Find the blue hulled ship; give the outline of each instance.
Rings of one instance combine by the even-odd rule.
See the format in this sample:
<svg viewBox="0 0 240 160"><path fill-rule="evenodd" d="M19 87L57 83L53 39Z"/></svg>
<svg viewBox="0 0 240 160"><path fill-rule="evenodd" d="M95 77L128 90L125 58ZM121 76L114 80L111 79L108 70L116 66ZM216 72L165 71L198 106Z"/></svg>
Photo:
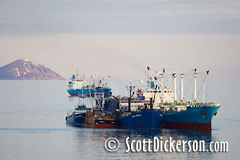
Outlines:
<svg viewBox="0 0 240 160"><path fill-rule="evenodd" d="M94 96L96 92L99 93L103 93L105 97L107 97L111 96L111 88L107 87L107 83L103 84L102 83L103 79L99 79L99 77L96 83L96 80L91 80L91 83L87 84L87 82L82 78L79 79L78 76L73 75L71 79L71 81L69 81L68 88L67 92L72 96L84 95L90 97L90 96Z"/></svg>
<svg viewBox="0 0 240 160"><path fill-rule="evenodd" d="M153 105L153 98L150 98L150 101L145 101L143 97L139 91L141 90L138 90L137 97L133 99L134 92L132 92L133 87L135 86L129 86L130 94L130 95L127 100L123 99L119 102L121 102L120 115L118 119L118 123L120 128L131 129L161 129L162 127L163 114L161 110L160 109L156 109Z"/></svg>
<svg viewBox="0 0 240 160"><path fill-rule="evenodd" d="M184 106L178 106L178 110L176 109L172 109L169 107L165 107L165 111L163 113L164 117L163 118L163 127L167 128L176 129L184 129L203 130L210 131L212 127L211 123L213 116L217 114L217 112L220 107L220 105L216 104L198 104L194 106L189 105L188 107Z"/></svg>
<svg viewBox="0 0 240 160"><path fill-rule="evenodd" d="M161 73L154 71L154 72L159 74L157 75L153 76L149 76L147 91L143 95L145 96L146 100L150 99L155 94L155 104L159 109L163 111L163 128L178 129L187 129L198 130L211 131L212 127L212 118L216 115L219 108L220 108L220 104L214 103L213 102L209 103L205 103L205 95L206 89L205 85L207 77L208 77L209 71L203 72L203 80L200 89L197 95L197 74L196 69L192 70L194 71L192 82L193 82L193 101L187 100L189 101L184 101L185 97L183 86L183 80L184 74L179 74L180 78L180 100L177 99L177 88L176 79L177 75L176 73L170 74L172 76L169 78L173 78L173 90L166 85L164 80L166 72L164 68L162 73ZM200 93L202 93L202 102L198 102L197 99L199 99ZM148 66L148 70L150 73L150 69Z"/></svg>
<svg viewBox="0 0 240 160"><path fill-rule="evenodd" d="M86 113L91 110L91 108L87 108L85 104L83 102L84 97L82 96L80 96L81 100L81 103L80 103L75 107L74 112L73 110L70 114L68 113L67 112L66 120L66 124L78 127L82 127L82 126L85 121L86 117Z"/></svg>
<svg viewBox="0 0 240 160"><path fill-rule="evenodd" d="M121 128L130 129L161 129L162 127L163 114L162 113L160 110L150 110L146 109L145 111L144 109L136 112L125 112L125 113L121 115L120 119L118 120L120 129Z"/></svg>

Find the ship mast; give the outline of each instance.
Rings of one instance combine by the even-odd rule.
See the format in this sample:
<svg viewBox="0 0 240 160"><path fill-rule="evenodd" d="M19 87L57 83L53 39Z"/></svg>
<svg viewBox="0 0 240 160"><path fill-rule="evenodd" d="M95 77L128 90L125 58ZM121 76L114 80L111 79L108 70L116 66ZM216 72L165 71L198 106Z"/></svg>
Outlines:
<svg viewBox="0 0 240 160"><path fill-rule="evenodd" d="M128 105L128 111L131 112L131 98L133 97L134 93L134 91L133 91L135 88L135 86L133 86L130 84L131 85L127 86L126 86L128 90L129 88L129 92ZM131 82L130 81L130 83L131 83Z"/></svg>
<svg viewBox="0 0 240 160"><path fill-rule="evenodd" d="M209 71L210 70L206 71L206 74L202 82L201 87L199 91L198 95L199 97L201 91L202 94L202 102L205 103L205 97L206 99L205 90L206 80L208 76L209 72Z"/></svg>
<svg viewBox="0 0 240 160"><path fill-rule="evenodd" d="M182 103L184 98L183 91L183 78L184 74L179 75L181 76L180 87L180 98L181 96L180 100Z"/></svg>
<svg viewBox="0 0 240 160"><path fill-rule="evenodd" d="M205 81L203 81L203 85L202 94L203 98L202 96L203 100L203 103L205 103Z"/></svg>
<svg viewBox="0 0 240 160"><path fill-rule="evenodd" d="M176 73L173 73L174 81L174 103L178 102L177 101L177 92L176 79Z"/></svg>
<svg viewBox="0 0 240 160"><path fill-rule="evenodd" d="M209 73L209 69L206 73L206 75L203 81L203 86L202 93L203 99L203 103L205 103L205 84L207 77Z"/></svg>
<svg viewBox="0 0 240 160"><path fill-rule="evenodd" d="M193 93L193 103L196 104L197 98L197 88L196 90L197 86L197 72L196 74L197 69L194 69L194 80Z"/></svg>
<svg viewBox="0 0 240 160"><path fill-rule="evenodd" d="M163 73L161 75L161 89L162 87L161 91L162 95L161 96L161 103L163 106L164 100L164 90L165 92L164 85L164 79L165 69L163 69Z"/></svg>
<svg viewBox="0 0 240 160"><path fill-rule="evenodd" d="M155 89L153 98L154 99L150 98L150 109L153 109L153 104L155 104L156 93L158 92L158 86L155 82ZM154 76L154 78L157 83L157 77L158 79L157 75L155 78Z"/></svg>

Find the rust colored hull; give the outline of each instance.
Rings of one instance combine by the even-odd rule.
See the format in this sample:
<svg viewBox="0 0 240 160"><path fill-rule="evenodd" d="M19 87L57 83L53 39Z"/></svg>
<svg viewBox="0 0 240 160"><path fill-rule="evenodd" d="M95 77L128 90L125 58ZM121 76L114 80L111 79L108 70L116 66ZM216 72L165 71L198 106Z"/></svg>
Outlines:
<svg viewBox="0 0 240 160"><path fill-rule="evenodd" d="M118 126L115 124L83 124L82 126L86 128L115 128Z"/></svg>

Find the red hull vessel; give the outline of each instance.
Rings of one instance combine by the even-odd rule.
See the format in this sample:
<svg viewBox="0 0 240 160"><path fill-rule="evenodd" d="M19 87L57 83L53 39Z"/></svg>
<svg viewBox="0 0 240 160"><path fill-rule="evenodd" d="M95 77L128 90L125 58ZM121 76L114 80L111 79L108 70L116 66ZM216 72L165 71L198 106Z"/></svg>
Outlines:
<svg viewBox="0 0 240 160"><path fill-rule="evenodd" d="M211 123L176 123L170 122L167 122L163 123L163 128L174 129L180 129L195 130L200 130L210 132L211 130Z"/></svg>
<svg viewBox="0 0 240 160"><path fill-rule="evenodd" d="M114 124L83 124L83 127L88 128L115 128L118 126Z"/></svg>

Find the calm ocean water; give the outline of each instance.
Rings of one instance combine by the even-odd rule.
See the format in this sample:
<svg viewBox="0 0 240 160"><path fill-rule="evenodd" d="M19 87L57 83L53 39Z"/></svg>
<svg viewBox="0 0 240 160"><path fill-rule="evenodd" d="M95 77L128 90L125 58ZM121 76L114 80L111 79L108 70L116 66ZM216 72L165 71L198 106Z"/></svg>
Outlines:
<svg viewBox="0 0 240 160"><path fill-rule="evenodd" d="M239 97L238 91L237 82L229 84L220 81L213 83L209 89L211 91L208 96L218 101L222 106L219 111L217 116L213 120L213 129L211 134L193 131L173 130L164 129L151 131L147 130L143 130L139 131L135 130L111 129L89 129L69 127L65 125L65 120L66 112L74 108L78 101L78 97L69 97L66 91L67 81L8 81L2 80L0 83L0 160L11 160L15 159L22 160L39 160L48 159L52 160L71 159L75 160L84 159L129 159L239 159L240 155L239 143L240 121L239 106L237 101ZM228 141L229 145L229 149L228 153L212 153L208 152L184 153L166 153L162 152L154 153L125 153L126 149L124 142L128 135L133 139L151 138L154 136L161 136L164 138L172 137L177 140L179 139L190 140L205 140L207 144L211 141ZM109 152L104 149L104 141L110 137L118 138L121 143L119 151L114 152ZM109 84L113 89L113 95L126 94L125 85L120 81L113 81Z"/></svg>

